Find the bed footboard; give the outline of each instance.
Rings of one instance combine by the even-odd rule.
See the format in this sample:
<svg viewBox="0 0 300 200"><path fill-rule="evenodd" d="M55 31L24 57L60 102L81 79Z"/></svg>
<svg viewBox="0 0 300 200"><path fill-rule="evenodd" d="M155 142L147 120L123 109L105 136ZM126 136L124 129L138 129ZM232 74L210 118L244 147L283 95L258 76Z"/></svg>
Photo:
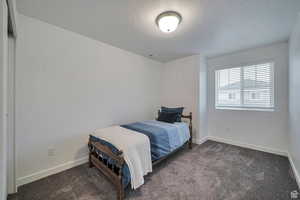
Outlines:
<svg viewBox="0 0 300 200"><path fill-rule="evenodd" d="M104 145L99 142L94 142L90 140L89 141L88 145L89 149L89 167L95 167L103 173L108 180L116 186L117 192L117 199L119 200L123 200L125 195L124 188L122 183L123 177L122 171L125 163L125 161L121 152L117 155L111 151L111 149ZM114 162L108 162L110 161L108 160L112 161Z"/></svg>

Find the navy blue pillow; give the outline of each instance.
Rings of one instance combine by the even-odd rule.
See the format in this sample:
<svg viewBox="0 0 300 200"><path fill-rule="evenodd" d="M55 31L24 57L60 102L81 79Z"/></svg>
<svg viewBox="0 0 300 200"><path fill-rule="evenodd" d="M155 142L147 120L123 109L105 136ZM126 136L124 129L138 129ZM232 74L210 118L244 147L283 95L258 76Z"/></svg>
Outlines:
<svg viewBox="0 0 300 200"><path fill-rule="evenodd" d="M177 113L178 114L176 120L176 122L181 122L181 116L183 112L184 108L185 107L170 108L162 106L161 108L161 112L173 113Z"/></svg>
<svg viewBox="0 0 300 200"><path fill-rule="evenodd" d="M157 120L160 121L169 123L173 123L176 122L176 121L178 117L178 113L172 112L174 113L170 112L161 112L160 115L159 115Z"/></svg>

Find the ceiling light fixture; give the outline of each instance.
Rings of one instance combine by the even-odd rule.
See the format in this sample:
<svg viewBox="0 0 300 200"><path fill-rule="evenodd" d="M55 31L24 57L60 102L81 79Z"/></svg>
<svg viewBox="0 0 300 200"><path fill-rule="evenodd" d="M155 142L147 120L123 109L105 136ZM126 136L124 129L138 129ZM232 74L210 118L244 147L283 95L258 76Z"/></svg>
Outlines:
<svg viewBox="0 0 300 200"><path fill-rule="evenodd" d="M169 33L175 31L180 23L182 19L181 15L178 13L174 11L166 11L157 16L156 21L156 23L160 30L165 33Z"/></svg>

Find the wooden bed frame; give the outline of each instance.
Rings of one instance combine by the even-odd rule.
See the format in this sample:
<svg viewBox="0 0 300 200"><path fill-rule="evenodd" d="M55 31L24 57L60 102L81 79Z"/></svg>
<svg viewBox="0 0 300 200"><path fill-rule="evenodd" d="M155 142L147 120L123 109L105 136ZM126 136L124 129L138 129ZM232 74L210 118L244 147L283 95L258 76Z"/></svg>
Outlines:
<svg viewBox="0 0 300 200"><path fill-rule="evenodd" d="M125 161L122 154L123 154L121 150L117 156L117 154L112 152L110 148L98 142L94 142L90 140L89 140L88 144L89 150L89 167L95 167L104 174L107 179L116 186L117 190L117 199L119 200L123 200L125 196L125 190L123 187L122 180L123 178L122 173L122 169L125 163ZM160 159L153 162L151 164L156 165L187 145L188 145L191 150L192 148L192 140L193 136L192 131L192 114L190 111L189 115L183 115L180 117L184 118L189 119L189 123L190 139L183 145L168 155ZM108 157L114 160L115 161L114 165L108 163L107 159L104 159L103 156ZM158 111L159 115L160 111Z"/></svg>

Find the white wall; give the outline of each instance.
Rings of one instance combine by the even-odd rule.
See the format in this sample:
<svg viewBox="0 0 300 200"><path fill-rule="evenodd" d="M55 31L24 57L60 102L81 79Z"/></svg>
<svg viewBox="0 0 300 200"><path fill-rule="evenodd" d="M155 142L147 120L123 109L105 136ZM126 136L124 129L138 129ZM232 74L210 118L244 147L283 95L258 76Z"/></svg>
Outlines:
<svg viewBox="0 0 300 200"><path fill-rule="evenodd" d="M198 143L200 143L204 142L208 135L208 104L207 85L207 78L208 74L207 63L207 58L201 56L200 59L199 78L198 83L199 81L199 94L198 98L199 98L198 102L199 122L199 130Z"/></svg>
<svg viewBox="0 0 300 200"><path fill-rule="evenodd" d="M193 114L193 127L194 131L193 131L195 138L195 142L199 142L207 134L206 127L206 87L206 67L204 58L198 55L196 55L172 61L164 64L163 68L162 79L162 88L161 99L162 105L172 107L185 106L184 113L187 114L191 111Z"/></svg>
<svg viewBox="0 0 300 200"><path fill-rule="evenodd" d="M296 170L297 170L298 180L299 182L300 162L300 15L299 15L297 23L292 34L291 35L289 43L290 45L290 57L289 80L289 126L290 130L289 135L289 152Z"/></svg>
<svg viewBox="0 0 300 200"><path fill-rule="evenodd" d="M287 151L288 113L288 43L283 42L264 47L247 50L213 58L208 59L208 131L210 136L213 137L227 140L235 143L244 144L255 147L262 147L261 149L272 151L276 153L283 153ZM244 64L255 62L265 61L266 60L273 60L275 63L275 112L249 111L215 110L215 91L214 87L215 83L214 71L225 66L234 67Z"/></svg>
<svg viewBox="0 0 300 200"><path fill-rule="evenodd" d="M132 122L137 120L154 119L160 104L160 79L162 64L149 59L105 44L37 20L20 15L17 43L16 94L16 135L17 157L17 175L19 184L25 183L41 175L46 174L48 169L85 157L87 153L87 144L88 134L95 129L111 125ZM55 149L55 156L48 157L48 148Z"/></svg>
<svg viewBox="0 0 300 200"><path fill-rule="evenodd" d="M7 43L7 6L5 0L0 0L0 200L6 199L7 193L7 137L6 122L7 102L7 65L7 52L8 48Z"/></svg>

